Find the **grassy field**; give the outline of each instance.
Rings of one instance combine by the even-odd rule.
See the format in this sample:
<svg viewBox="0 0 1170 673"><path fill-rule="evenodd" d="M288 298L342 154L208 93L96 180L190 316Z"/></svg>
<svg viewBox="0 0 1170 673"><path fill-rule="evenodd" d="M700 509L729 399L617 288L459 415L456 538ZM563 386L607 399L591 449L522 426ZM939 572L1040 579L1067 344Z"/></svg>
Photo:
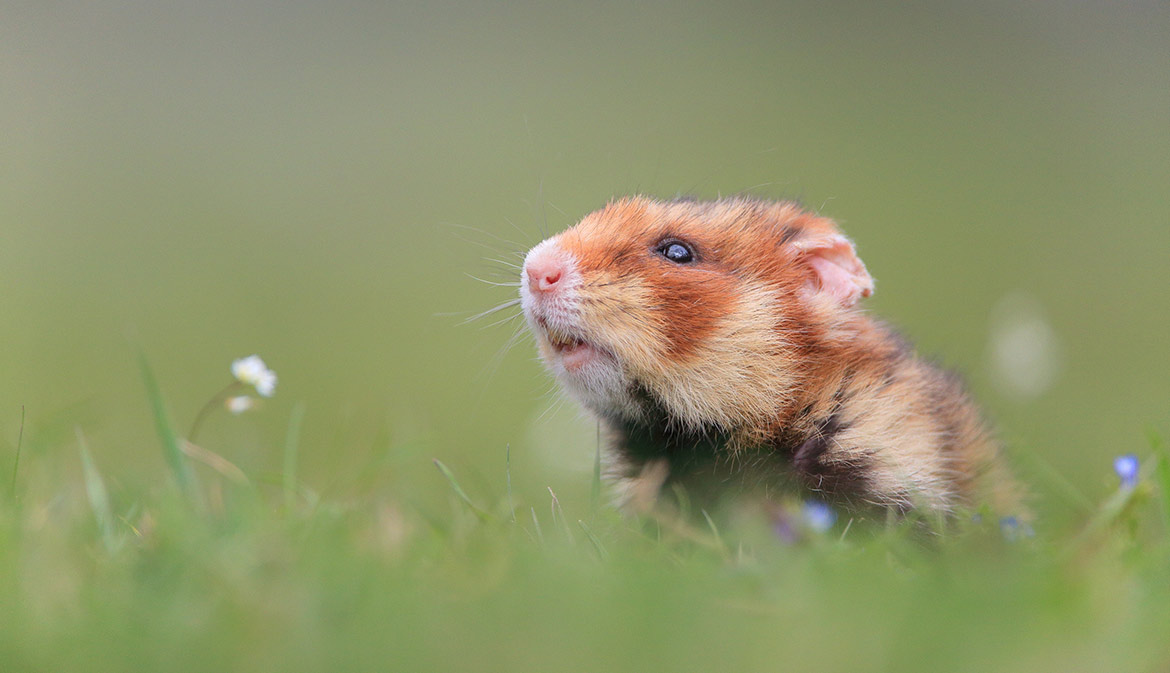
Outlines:
<svg viewBox="0 0 1170 673"><path fill-rule="evenodd" d="M297 478L299 415L291 419L280 473L246 474L220 456L186 445L168 419L164 401L153 392L161 451L173 469L148 488L122 487L103 474L80 430L69 461L82 465L80 482L34 486L18 470L0 509L0 601L0 658L6 671L208 670L665 671L757 670L1162 671L1170 664L1170 461L1156 437L1138 475L1119 471L1115 491L1090 507L1072 526L1061 530L965 516L942 532L921 521L886 522L812 516L799 500L761 510L745 505L711 513L676 511L625 519L597 500L586 507L563 507L553 490L535 500L517 498L506 461L488 496L474 499L462 488L457 471L435 460L449 506L433 511L411 502L420 489L396 476L391 464L410 447L388 446L384 462L325 492L312 489Z"/></svg>
<svg viewBox="0 0 1170 673"><path fill-rule="evenodd" d="M1154 437L1170 437L1170 86L1170 7L1164 2L881 5L859 2L584 3L480 2L0 0L0 601L0 671L161 670L1168 670L1167 483ZM842 223L878 284L866 307L907 334L924 354L960 372L1003 438L1013 465L1035 495L1034 535L984 519L932 537L917 523L854 521L842 510L828 531L811 526L801 494L774 510L750 505L631 520L612 511L594 477L597 428L556 392L512 314L464 322L511 297L515 277L518 254L619 194L714 196L738 193L795 200ZM207 401L231 381L231 361L257 352L280 376L274 395L238 417ZM1112 461L1130 453L1141 458L1142 483L1122 490Z"/></svg>

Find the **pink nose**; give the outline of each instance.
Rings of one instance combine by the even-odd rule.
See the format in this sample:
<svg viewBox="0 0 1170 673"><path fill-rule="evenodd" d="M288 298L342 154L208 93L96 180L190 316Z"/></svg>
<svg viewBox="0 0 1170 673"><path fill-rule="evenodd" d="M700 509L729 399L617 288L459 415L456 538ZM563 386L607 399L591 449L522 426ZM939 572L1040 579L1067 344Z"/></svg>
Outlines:
<svg viewBox="0 0 1170 673"><path fill-rule="evenodd" d="M556 290L557 285L564 275L564 264L554 256L543 256L536 259L530 259L526 265L526 272L528 276L529 287L532 292L550 293Z"/></svg>

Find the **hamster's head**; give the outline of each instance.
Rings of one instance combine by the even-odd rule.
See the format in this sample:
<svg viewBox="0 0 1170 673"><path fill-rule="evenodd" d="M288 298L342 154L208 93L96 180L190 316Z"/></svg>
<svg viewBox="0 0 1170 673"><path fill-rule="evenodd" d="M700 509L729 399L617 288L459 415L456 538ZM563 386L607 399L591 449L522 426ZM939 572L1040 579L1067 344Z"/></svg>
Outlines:
<svg viewBox="0 0 1170 673"><path fill-rule="evenodd" d="M794 204L741 199L667 202L635 197L616 201L582 219L577 225L535 246L526 256L521 279L522 307L546 366L579 401L596 413L617 421L636 422L664 413L669 422L694 430L715 429L731 432L768 423L792 397L801 380L801 360L816 340L832 338L834 326L850 315L857 300L872 293L873 282L850 243L829 220L807 213Z"/></svg>

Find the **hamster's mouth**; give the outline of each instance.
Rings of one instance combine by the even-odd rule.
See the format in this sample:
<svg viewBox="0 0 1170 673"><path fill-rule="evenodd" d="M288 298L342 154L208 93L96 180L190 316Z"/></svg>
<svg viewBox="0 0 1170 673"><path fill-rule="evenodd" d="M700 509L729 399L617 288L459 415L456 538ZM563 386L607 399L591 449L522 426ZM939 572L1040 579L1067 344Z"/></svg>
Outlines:
<svg viewBox="0 0 1170 673"><path fill-rule="evenodd" d="M576 350L586 346L586 342L574 336L551 329L547 330L548 339L553 348L560 354L562 354Z"/></svg>
<svg viewBox="0 0 1170 673"><path fill-rule="evenodd" d="M554 353L566 370L571 372L577 370L600 357L607 355L605 351L594 344L572 333L564 331L548 324L543 320L538 320Z"/></svg>

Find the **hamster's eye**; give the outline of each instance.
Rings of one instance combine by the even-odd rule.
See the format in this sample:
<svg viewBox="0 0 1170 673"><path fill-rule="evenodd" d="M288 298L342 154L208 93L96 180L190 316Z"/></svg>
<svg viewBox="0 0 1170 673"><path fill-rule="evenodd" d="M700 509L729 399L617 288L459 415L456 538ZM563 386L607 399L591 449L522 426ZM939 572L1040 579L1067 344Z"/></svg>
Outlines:
<svg viewBox="0 0 1170 673"><path fill-rule="evenodd" d="M657 252L667 259L677 264L684 264L693 261L694 257L692 249L686 244L679 241L665 241L657 247Z"/></svg>

